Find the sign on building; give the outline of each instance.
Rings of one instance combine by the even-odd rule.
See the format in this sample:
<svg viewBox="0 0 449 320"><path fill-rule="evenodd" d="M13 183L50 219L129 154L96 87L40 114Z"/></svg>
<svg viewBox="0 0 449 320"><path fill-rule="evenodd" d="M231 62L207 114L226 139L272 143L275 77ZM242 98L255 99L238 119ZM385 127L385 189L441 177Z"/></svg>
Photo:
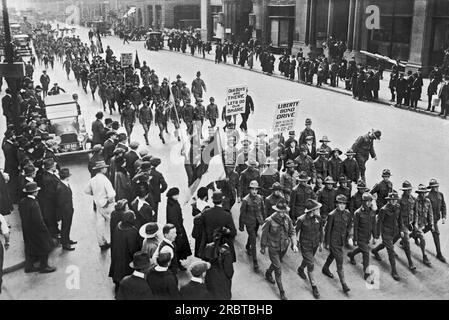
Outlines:
<svg viewBox="0 0 449 320"><path fill-rule="evenodd" d="M229 116L240 114L245 112L246 99L248 86L244 85L239 85L235 86L227 87L226 98L226 115Z"/></svg>
<svg viewBox="0 0 449 320"><path fill-rule="evenodd" d="M131 53L121 53L121 66L124 67L132 67L133 63L133 54Z"/></svg>
<svg viewBox="0 0 449 320"><path fill-rule="evenodd" d="M298 113L299 106L300 100L296 100L294 101L286 102L282 102L277 104L275 109L275 113L273 123L273 132L278 133L287 132L293 130L295 125Z"/></svg>

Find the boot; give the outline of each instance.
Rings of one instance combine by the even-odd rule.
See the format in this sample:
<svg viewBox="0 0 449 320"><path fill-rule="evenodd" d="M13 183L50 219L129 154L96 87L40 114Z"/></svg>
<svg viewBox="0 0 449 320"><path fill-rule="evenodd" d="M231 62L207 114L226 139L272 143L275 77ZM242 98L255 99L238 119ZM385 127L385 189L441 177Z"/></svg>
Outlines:
<svg viewBox="0 0 449 320"><path fill-rule="evenodd" d="M378 253L379 252L375 251L375 249L372 249L371 251L377 261L382 261L382 259Z"/></svg>
<svg viewBox="0 0 449 320"><path fill-rule="evenodd" d="M427 255L424 255L423 258L423 262L426 266L431 267L431 263L428 258Z"/></svg>
<svg viewBox="0 0 449 320"><path fill-rule="evenodd" d="M371 285L374 284L374 279L371 278L370 280L371 274L369 273L364 273L364 280L370 283ZM369 278L369 282L368 280Z"/></svg>
<svg viewBox="0 0 449 320"><path fill-rule="evenodd" d="M280 296L281 300L288 300L288 298L286 296L284 291L280 291Z"/></svg>
<svg viewBox="0 0 449 320"><path fill-rule="evenodd" d="M342 288L344 293L348 293L350 290L350 289L347 285L346 283L342 283Z"/></svg>
<svg viewBox="0 0 449 320"><path fill-rule="evenodd" d="M300 277L305 280L307 279L306 275L303 268L300 267L302 266L298 267L297 272Z"/></svg>
<svg viewBox="0 0 449 320"><path fill-rule="evenodd" d="M320 295L318 290L317 287L318 286L312 286L312 292L315 299L319 299Z"/></svg>
<svg viewBox="0 0 449 320"><path fill-rule="evenodd" d="M350 262L352 265L356 265L356 260L355 262L354 255L353 256L352 252L348 252L347 254L348 258L349 256Z"/></svg>
<svg viewBox="0 0 449 320"><path fill-rule="evenodd" d="M334 278L334 275L332 274L327 266L324 266L322 269L322 273L330 278Z"/></svg>
<svg viewBox="0 0 449 320"><path fill-rule="evenodd" d="M269 282L273 284L275 284L275 280L273 279L272 274L271 272L273 272L269 269L267 269L265 275L265 279Z"/></svg>
<svg viewBox="0 0 449 320"><path fill-rule="evenodd" d="M400 278L396 271L392 271L392 272L391 274L394 280L399 281L400 279Z"/></svg>
<svg viewBox="0 0 449 320"><path fill-rule="evenodd" d="M440 239L439 234L435 233L432 233L436 249L437 253L436 258L441 261L441 262L446 263L446 260L442 254L441 251Z"/></svg>
<svg viewBox="0 0 449 320"><path fill-rule="evenodd" d="M442 254L441 252L437 254L436 258L441 261L441 262L446 263L446 259L445 258Z"/></svg>

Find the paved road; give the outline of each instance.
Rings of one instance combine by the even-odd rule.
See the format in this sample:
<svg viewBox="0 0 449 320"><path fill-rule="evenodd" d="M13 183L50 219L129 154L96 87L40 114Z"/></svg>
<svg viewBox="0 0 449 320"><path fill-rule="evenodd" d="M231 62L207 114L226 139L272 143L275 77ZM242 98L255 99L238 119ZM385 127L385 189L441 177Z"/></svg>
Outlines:
<svg viewBox="0 0 449 320"><path fill-rule="evenodd" d="M155 69L160 78L166 77L174 80L178 73L190 85L197 71L201 71L208 88L205 98L213 95L221 108L224 102L226 85L248 84L257 109L250 119L250 125L253 130L271 127L275 103L300 98L302 103L297 126L297 133L302 129L305 118L310 117L313 121L313 127L318 136L328 135L332 145L344 150L351 146L357 136L365 133L372 128L382 129L382 140L375 145L379 160L368 162L367 182L370 186L380 179L380 171L385 168L391 169L393 183L397 189L406 178L415 186L435 177L441 180L441 191L449 196L449 187L443 179L449 168L448 159L447 137L449 133L448 123L443 120L407 112L379 104L354 101L351 97L311 87L307 87L254 73L207 61L185 57L166 51L152 52L144 50L142 42L133 42L129 45L123 45L119 39L110 37L103 40L104 45L110 45L117 56L122 52L139 52L140 61L146 60L150 67ZM25 274L21 271L6 275L4 279L5 294L1 295L0 299L112 299L112 282L107 276L110 258L109 253L101 254L96 244L91 208L91 199L82 192L89 177L85 164L82 159L71 159L66 165L73 171L72 184L74 190L75 214L72 237L80 242L75 252L66 253L57 248L51 255L51 262L58 267L58 272L49 275ZM361 256L356 267L344 262L347 281L352 290L347 297L342 292L338 280L325 277L320 271L328 252L317 253L316 278L323 299L448 299L448 265L435 260L435 251L431 235L427 233L428 251L433 267L429 269L422 264L418 247L412 245L412 254L419 272L414 276L408 272L405 256L399 246L397 250L399 257L398 270L402 280L398 283L391 279L386 251L382 253L384 261L371 263L380 270L379 289L368 289L362 279ZM263 275L254 273L244 250L247 233L239 233L236 240L237 260L233 282L233 299L278 299L278 289L264 280ZM165 146L158 139L156 129L151 128L150 153L163 159L160 170L165 176L169 185L180 187L182 199L186 191L187 181L179 154L179 144L171 135ZM301 260L300 255L289 251L283 263L283 276L286 293L290 299L313 299L308 283L297 276L296 269ZM86 96L77 85L74 79L67 81L61 66L57 63L54 70L49 71L50 77L69 92L79 92L83 114L88 127L96 112L101 109L98 101L91 101L90 93ZM71 290L66 287L67 278L73 285L71 265L77 267L80 272L80 288ZM449 258L449 231L446 224L441 227L443 252ZM191 210L187 207L183 210L186 230L191 230L192 225ZM144 145L142 128L138 124L131 138ZM265 270L269 264L268 256L259 257L261 269ZM165 199L160 207L160 224L165 223ZM87 29L79 29L81 38L87 41ZM237 224L239 208L234 206L233 216ZM335 264L330 268L335 274ZM181 283L187 280L183 276Z"/></svg>

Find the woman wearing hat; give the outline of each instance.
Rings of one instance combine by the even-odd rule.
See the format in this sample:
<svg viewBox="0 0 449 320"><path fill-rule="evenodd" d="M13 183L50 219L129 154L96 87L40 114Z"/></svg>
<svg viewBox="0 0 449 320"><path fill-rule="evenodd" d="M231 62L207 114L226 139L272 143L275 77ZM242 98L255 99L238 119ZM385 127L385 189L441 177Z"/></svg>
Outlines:
<svg viewBox="0 0 449 320"><path fill-rule="evenodd" d="M176 228L177 234L175 242L176 246L176 255L178 260L177 262L180 270L185 271L186 269L181 264L180 260L184 260L188 257L192 255L188 239L183 223L182 209L178 201L179 195L179 188L172 188L167 191L166 223L173 224Z"/></svg>
<svg viewBox="0 0 449 320"><path fill-rule="evenodd" d="M211 265L210 269L206 271L205 282L208 290L211 294L213 300L230 300L232 297L232 280L234 272L233 263L233 256L230 248L228 244L232 240L230 230L225 227L220 228L215 230L213 234L213 242L206 245L204 252L204 260L208 261Z"/></svg>
<svg viewBox="0 0 449 320"><path fill-rule="evenodd" d="M115 285L115 292L117 293L120 281L126 276L132 274L133 271L129 265L133 260L134 254L141 249L141 242L138 231L134 225L135 223L135 218L134 213L130 210L123 212L122 218L113 232L111 237L112 237L114 245L111 249L111 263L109 273L109 277L112 278Z"/></svg>
<svg viewBox="0 0 449 320"><path fill-rule="evenodd" d="M149 259L149 263L150 269L157 265L155 259L154 261L153 256L157 249L160 241L158 235L159 228L157 222L149 222L149 223L142 225L139 230L139 235L143 238L142 247L141 251L148 254Z"/></svg>
<svg viewBox="0 0 449 320"><path fill-rule="evenodd" d="M322 269L323 274L331 278L334 277L329 268L330 265L335 259L337 267L337 271L343 291L347 294L350 290L346 283L343 268L343 248L347 234L350 234L351 230L351 218L349 210L346 209L347 199L343 194L336 197L336 209L329 214L327 224L326 222L325 241L325 248L330 250L328 257Z"/></svg>
<svg viewBox="0 0 449 320"><path fill-rule="evenodd" d="M279 289L281 298L282 300L286 300L285 292L283 287L281 275L281 261L287 251L290 243L294 252L298 251L296 244L296 239L295 232L292 221L288 215L289 208L285 200L281 199L272 208L275 212L266 219L262 227L260 250L261 254L265 254L266 247L268 247L269 256L271 263L265 274L265 279L269 282L274 284L276 282ZM272 274L274 270L276 281L273 279Z"/></svg>

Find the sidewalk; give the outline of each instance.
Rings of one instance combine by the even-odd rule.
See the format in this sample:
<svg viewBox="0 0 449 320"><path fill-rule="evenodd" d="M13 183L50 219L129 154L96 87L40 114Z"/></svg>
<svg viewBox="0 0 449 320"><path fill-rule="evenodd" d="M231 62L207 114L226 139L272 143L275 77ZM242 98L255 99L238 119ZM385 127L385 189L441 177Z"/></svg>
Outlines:
<svg viewBox="0 0 449 320"><path fill-rule="evenodd" d="M5 250L4 259L4 263L3 270L5 274L11 272L18 270L24 266L24 245L22 231L21 222L19 214L17 205L14 205L14 209L12 213L6 217L7 220L11 227L10 230L10 246L8 250Z"/></svg>
<svg viewBox="0 0 449 320"><path fill-rule="evenodd" d="M409 110L404 105L400 108L408 111L412 111L432 116L437 117L441 108L437 107L435 112L426 111L428 105L427 90L430 80L428 79L423 79L423 86L421 98L423 99L418 102L417 110ZM367 102L368 103L378 103L394 107L395 103L390 102L391 94L388 87L390 74L386 69L383 74L383 78L380 82L379 97L377 101ZM344 89L344 81L339 81L339 84L336 88L329 85L323 84L322 89L336 92L347 95L352 97L352 92ZM274 74L270 76L281 79L285 81L293 81L279 73L278 68L280 55L275 55L276 60L274 67ZM187 49L185 53L174 51L170 51L166 45L165 45L163 50L174 53L199 59L203 59L202 54L196 53L193 57ZM254 64L253 69L249 69L246 65L244 68L245 69L251 72L257 72L262 74L262 69L259 60L256 60L254 55ZM228 56L227 63L221 62L235 68L242 68L239 64L233 64L232 56ZM210 55L206 53L205 59L215 63L215 54L213 53L215 49L213 48ZM296 81L299 85L308 86L310 85L299 83L297 79ZM313 83L316 83L316 74L314 77ZM297 74L294 75L297 78Z"/></svg>

